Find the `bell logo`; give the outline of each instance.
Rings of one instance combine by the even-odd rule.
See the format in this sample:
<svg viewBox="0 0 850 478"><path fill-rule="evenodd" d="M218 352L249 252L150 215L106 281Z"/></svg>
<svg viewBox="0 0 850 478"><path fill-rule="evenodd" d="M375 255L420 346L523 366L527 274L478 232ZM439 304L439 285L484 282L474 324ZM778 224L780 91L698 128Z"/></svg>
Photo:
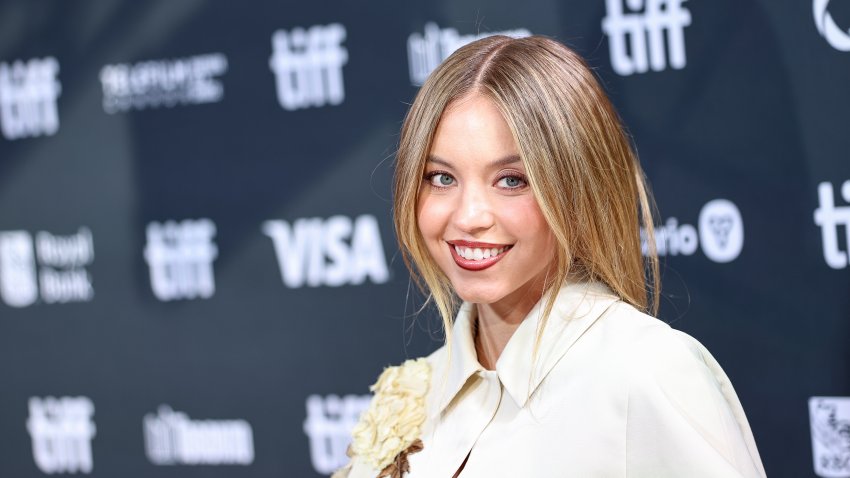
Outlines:
<svg viewBox="0 0 850 478"><path fill-rule="evenodd" d="M327 218L309 218L297 219L291 223L281 220L270 220L265 222L262 227L264 233L272 239L283 281L286 286L291 288L325 286L360 285L368 278L375 284L385 283L390 279L376 218L371 215L362 215L354 219L341 215Z"/></svg>
<svg viewBox="0 0 850 478"><path fill-rule="evenodd" d="M831 46L840 51L850 51L850 29L846 30L842 30L836 23L832 16L827 10L830 0L813 0L813 13L816 27L819 33Z"/></svg>

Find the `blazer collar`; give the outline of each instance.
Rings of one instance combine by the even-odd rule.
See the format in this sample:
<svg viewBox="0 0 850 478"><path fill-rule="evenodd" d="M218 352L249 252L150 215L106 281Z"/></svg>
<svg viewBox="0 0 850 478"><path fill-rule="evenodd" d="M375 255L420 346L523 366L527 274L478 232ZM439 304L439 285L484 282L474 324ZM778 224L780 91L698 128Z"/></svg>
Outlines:
<svg viewBox="0 0 850 478"><path fill-rule="evenodd" d="M567 351L583 334L618 298L601 282L566 283L559 291L550 315L542 334L535 358L533 352L545 299L538 302L527 315L508 342L496 364L496 373L503 386L520 407L524 405L546 376ZM436 412L441 413L462 389L471 376L484 369L478 361L472 334L472 324L476 313L474 304L462 303L452 328L451 351L445 385Z"/></svg>

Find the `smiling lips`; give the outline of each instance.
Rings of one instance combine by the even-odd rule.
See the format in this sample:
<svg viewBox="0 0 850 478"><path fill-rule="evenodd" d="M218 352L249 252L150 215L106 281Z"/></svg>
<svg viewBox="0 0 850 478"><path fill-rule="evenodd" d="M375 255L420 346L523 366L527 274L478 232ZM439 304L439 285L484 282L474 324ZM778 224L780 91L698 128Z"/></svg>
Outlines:
<svg viewBox="0 0 850 478"><path fill-rule="evenodd" d="M464 269L472 271L479 271L490 267L498 262L512 247L512 245L496 244L465 241L449 241L448 244L451 254L457 265Z"/></svg>

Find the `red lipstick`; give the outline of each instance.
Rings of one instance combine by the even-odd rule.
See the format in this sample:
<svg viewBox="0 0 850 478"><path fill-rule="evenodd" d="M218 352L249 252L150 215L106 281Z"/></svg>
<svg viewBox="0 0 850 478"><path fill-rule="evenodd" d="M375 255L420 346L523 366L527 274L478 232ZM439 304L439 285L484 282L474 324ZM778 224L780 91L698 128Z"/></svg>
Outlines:
<svg viewBox="0 0 850 478"><path fill-rule="evenodd" d="M452 256L458 266L464 269L472 271L478 271L486 269L494 265L506 255L512 247L512 245L502 244L498 244L460 240L447 241L448 246ZM456 246L473 249L505 249L497 255L477 260L464 258L456 251Z"/></svg>

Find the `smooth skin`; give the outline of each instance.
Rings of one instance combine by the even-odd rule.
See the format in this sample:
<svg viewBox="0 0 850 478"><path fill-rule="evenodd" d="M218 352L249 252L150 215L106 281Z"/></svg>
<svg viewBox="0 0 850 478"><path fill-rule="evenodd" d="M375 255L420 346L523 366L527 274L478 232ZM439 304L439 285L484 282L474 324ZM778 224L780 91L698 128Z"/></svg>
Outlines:
<svg viewBox="0 0 850 478"><path fill-rule="evenodd" d="M478 315L478 335L475 343L480 365L492 371L511 336L542 295L544 281L555 254L555 240L528 183L526 172L511 132L499 109L491 100L477 93L472 93L446 107L437 128L422 182L417 213L418 225L431 256L449 279L461 300L476 304ZM509 247L493 265L480 270L470 270L454 249L457 244L473 245L477 243Z"/></svg>

